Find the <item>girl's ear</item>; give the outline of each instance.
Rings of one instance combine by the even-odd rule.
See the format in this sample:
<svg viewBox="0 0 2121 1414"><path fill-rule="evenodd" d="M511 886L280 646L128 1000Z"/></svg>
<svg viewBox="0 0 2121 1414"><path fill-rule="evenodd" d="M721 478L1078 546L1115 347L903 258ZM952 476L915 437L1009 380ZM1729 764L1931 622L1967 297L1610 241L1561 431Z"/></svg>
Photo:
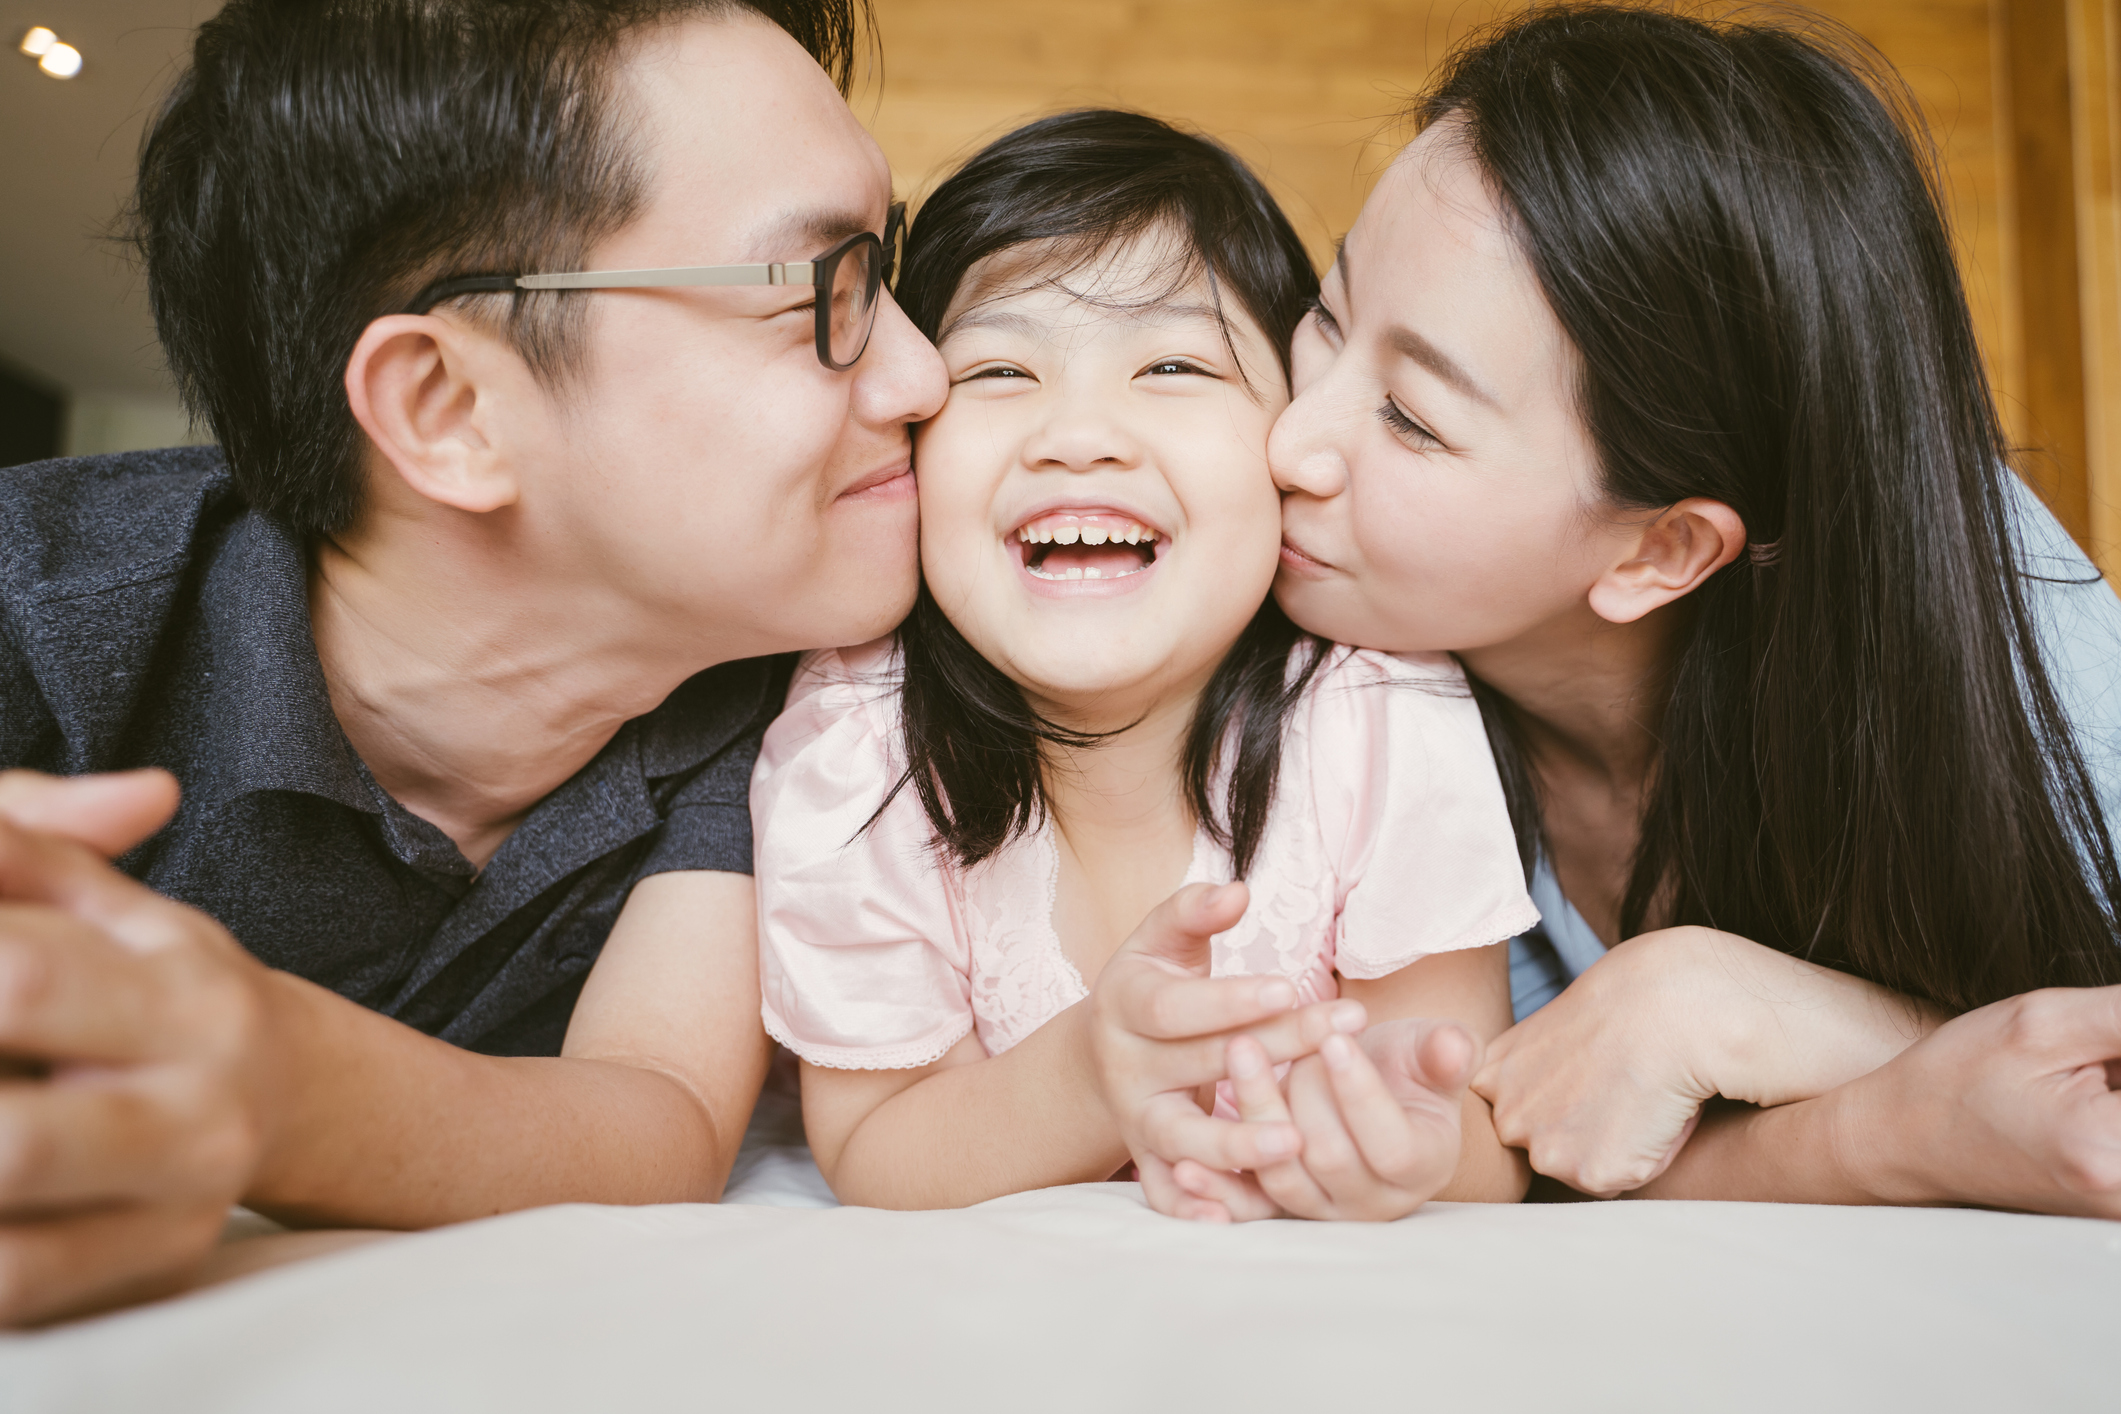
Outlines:
<svg viewBox="0 0 2121 1414"><path fill-rule="evenodd" d="M497 436L506 418L496 418L497 405L505 400L506 358L497 342L451 321L431 315L392 315L374 321L366 327L347 363L344 383L353 415L380 456L412 491L425 499L468 512L483 513L516 503L520 489Z"/></svg>
<svg viewBox="0 0 2121 1414"><path fill-rule="evenodd" d="M1630 623L1688 594L1744 551L1748 539L1742 519L1725 503L1705 498L1689 498L1671 506L1647 525L1626 552L1627 556L1600 575L1590 589L1589 604L1599 616L1615 624Z"/></svg>

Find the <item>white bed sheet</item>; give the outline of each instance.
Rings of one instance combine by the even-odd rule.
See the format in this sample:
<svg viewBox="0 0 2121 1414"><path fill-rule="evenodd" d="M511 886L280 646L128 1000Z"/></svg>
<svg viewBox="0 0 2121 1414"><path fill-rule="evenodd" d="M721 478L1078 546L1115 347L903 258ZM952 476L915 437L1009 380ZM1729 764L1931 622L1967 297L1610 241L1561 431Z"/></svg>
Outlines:
<svg viewBox="0 0 2121 1414"><path fill-rule="evenodd" d="M11 1411L736 1410L1319 1410L1342 1406L1453 1410L2114 1410L2121 1407L2121 1224L1977 1212L1669 1203L1496 1206L1438 1204L1389 1227L1276 1222L1221 1229L1166 1220L1146 1210L1133 1184L1050 1189L946 1214L755 1206L545 1209L371 1245L69 1328L0 1340L0 1404Z"/></svg>

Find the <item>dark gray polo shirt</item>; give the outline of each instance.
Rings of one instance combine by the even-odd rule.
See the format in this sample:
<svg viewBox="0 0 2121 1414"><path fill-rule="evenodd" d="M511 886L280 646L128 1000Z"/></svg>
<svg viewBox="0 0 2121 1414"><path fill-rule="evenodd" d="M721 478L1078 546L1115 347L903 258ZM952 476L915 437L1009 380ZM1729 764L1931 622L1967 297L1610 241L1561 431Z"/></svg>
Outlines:
<svg viewBox="0 0 2121 1414"><path fill-rule="evenodd" d="M241 503L216 449L189 448L33 464L0 470L0 765L67 774L154 765L172 770L183 785L183 805L171 825L120 862L135 877L216 917L259 958L454 1043L495 1054L556 1054L579 989L635 882L658 871L751 871L748 780L761 735L780 703L791 663L779 658L729 663L692 677L655 710L626 724L591 762L534 808L482 872L437 828L412 814L378 786L335 720L308 622L306 554L291 534Z"/></svg>

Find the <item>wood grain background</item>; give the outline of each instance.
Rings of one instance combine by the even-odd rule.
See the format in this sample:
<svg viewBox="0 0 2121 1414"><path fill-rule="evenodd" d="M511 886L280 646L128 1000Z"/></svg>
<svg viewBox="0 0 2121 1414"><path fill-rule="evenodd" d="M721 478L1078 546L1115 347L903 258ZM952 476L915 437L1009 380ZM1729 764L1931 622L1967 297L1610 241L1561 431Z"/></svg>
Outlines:
<svg viewBox="0 0 2121 1414"><path fill-rule="evenodd" d="M1482 0L1043 0L1029 5L977 0L875 0L887 67L856 99L898 171L902 193L916 197L964 156L1026 117L1072 106L1113 103L1184 121L1228 143L1260 170L1320 259L1352 221L1377 173L1405 135L1395 116L1455 39L1515 7ZM2112 577L2121 569L2121 220L2117 214L2121 0L1821 0L1815 11L1848 25L1890 59L1916 95L1936 138L1966 283L2012 438L2028 449L2027 475Z"/></svg>

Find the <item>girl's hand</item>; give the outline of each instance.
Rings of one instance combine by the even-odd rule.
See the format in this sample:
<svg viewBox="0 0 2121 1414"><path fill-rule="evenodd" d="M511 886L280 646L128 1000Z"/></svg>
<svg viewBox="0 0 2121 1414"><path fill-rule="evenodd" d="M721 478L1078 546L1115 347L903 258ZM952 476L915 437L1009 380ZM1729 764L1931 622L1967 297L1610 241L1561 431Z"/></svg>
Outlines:
<svg viewBox="0 0 2121 1414"><path fill-rule="evenodd" d="M1225 1075L1225 1048L1234 1034L1244 1032L1277 1064L1314 1052L1329 1035L1361 1031L1366 1018L1360 1003L1332 1001L1297 1009L1295 988L1283 978L1209 977L1209 939L1241 918L1249 898L1243 884L1188 886L1154 910L1101 971L1090 994L1090 1048L1100 1090L1142 1177L1145 1193L1154 1208L1171 1215L1228 1220L1229 1211L1206 1206L1172 1182L1170 1164L1186 1156L1224 1170L1253 1169L1293 1157L1302 1149L1302 1133L1294 1123L1238 1124L1216 1120L1202 1111L1197 1094Z"/></svg>
<svg viewBox="0 0 2121 1414"><path fill-rule="evenodd" d="M1546 1007L1495 1040L1472 1088L1494 1106L1496 1130L1504 1143L1528 1150L1533 1169L1598 1197L1639 1188L1662 1174L1691 1135L1705 1101L1716 1094L1766 1107L1814 1097L1881 1066L1942 1020L1940 1016L1873 984L1801 961L1734 935L1695 926L1647 933L1614 948Z"/></svg>
<svg viewBox="0 0 2121 1414"><path fill-rule="evenodd" d="M1358 1039L1335 1035L1290 1068L1284 1095L1264 1050L1248 1037L1233 1038L1227 1047L1228 1066L1239 1109L1247 1123L1293 1123L1303 1136L1302 1154L1239 1176L1185 1160L1173 1169L1173 1181L1201 1202L1217 1204L1239 1219L1284 1215L1314 1219L1388 1221L1414 1212L1452 1178L1460 1157L1463 1093L1479 1059L1479 1042L1461 1026L1447 1021L1403 1019L1373 1025Z"/></svg>

